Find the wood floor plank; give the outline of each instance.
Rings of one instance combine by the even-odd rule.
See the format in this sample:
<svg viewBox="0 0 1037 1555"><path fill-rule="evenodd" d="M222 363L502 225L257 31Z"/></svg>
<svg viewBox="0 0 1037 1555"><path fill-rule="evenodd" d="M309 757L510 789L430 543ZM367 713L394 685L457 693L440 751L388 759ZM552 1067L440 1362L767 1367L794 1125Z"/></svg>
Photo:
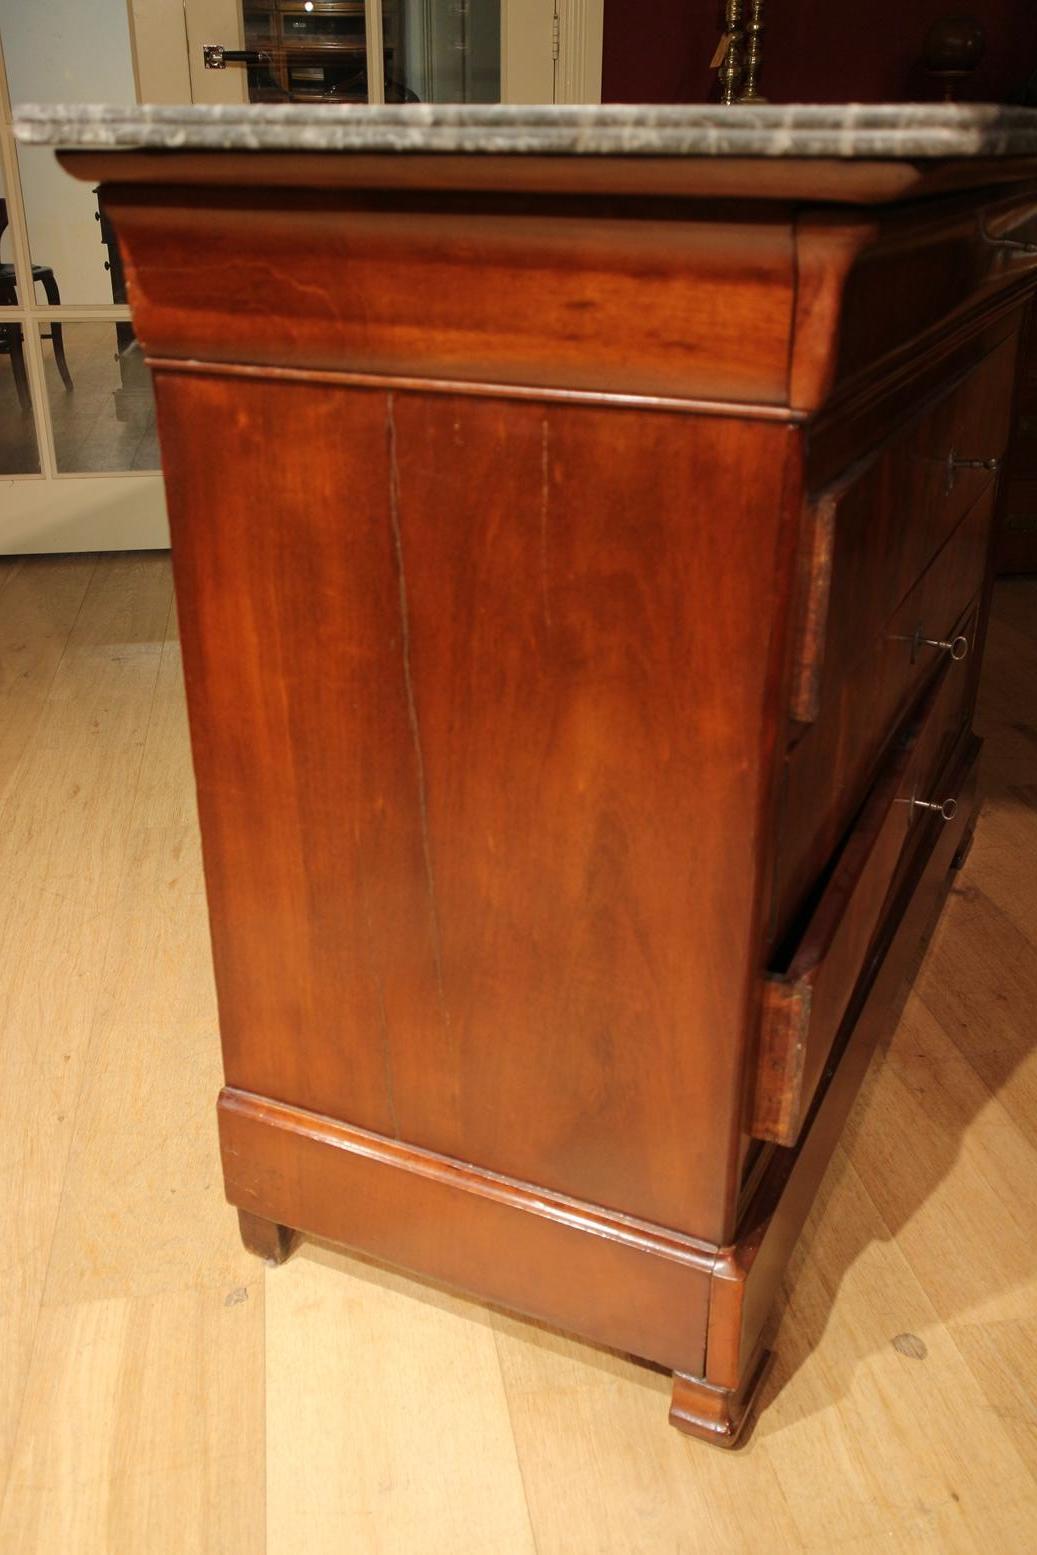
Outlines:
<svg viewBox="0 0 1037 1555"><path fill-rule="evenodd" d="M93 575L35 729L11 779L0 817L0 962L4 967L0 996L4 1083L0 1096L0 1208L7 1252L0 1275L0 1308L4 1315L4 1342L0 1349L0 1480L5 1476L23 1393L89 1042L126 853L128 828L171 598L168 567L162 558L127 557L113 560Z"/></svg>
<svg viewBox="0 0 1037 1555"><path fill-rule="evenodd" d="M1034 1380L1037 1376L1037 1315L1032 1314L1025 1318L978 1322L956 1323L953 1330L954 1340L980 1387L989 1406L1033 1476L1037 1480L1037 1397Z"/></svg>
<svg viewBox="0 0 1037 1555"><path fill-rule="evenodd" d="M185 1549L218 1550L220 1555L256 1555L264 1540L263 1265L242 1249L234 1213L223 1201L213 1103L220 1081L219 1043L178 648L173 638L163 648L128 834L128 843L56 1225L0 1534L0 1545L92 1555L117 1528L115 1548L173 1555ZM88 1415L90 1430L69 1430L64 1416L70 1395ZM191 1411L200 1413L203 1430L190 1431ZM233 1408L222 1407L232 1387Z"/></svg>
<svg viewBox="0 0 1037 1555"><path fill-rule="evenodd" d="M235 1213L223 1202L214 1103L221 1081L218 1024L198 834L190 784L190 764L178 647L172 640L163 652L134 809L129 823L125 866L116 905L101 1000L91 1039L89 1071L83 1086L44 1298L49 1303L185 1288L231 1288L258 1281L261 1266L241 1247Z"/></svg>
<svg viewBox="0 0 1037 1555"><path fill-rule="evenodd" d="M1037 640L998 612L1004 585L998 585L984 659L975 723L976 732L987 741L983 756L983 787L989 803L996 802L1001 790L1014 784L1037 782L1037 711L1034 688L1037 683ZM1034 583L1027 584L1032 595Z"/></svg>
<svg viewBox="0 0 1037 1555"><path fill-rule="evenodd" d="M85 554L72 557L64 556L11 564L9 559L0 570L0 794L1 805L22 756L32 741L63 653L97 565L95 557Z"/></svg>
<svg viewBox="0 0 1037 1555"><path fill-rule="evenodd" d="M1037 1411L1033 1383L1037 1368L1037 1204L1025 1187L1037 1180L1037 1151L919 998L911 999L878 1076L869 1108L855 1115L846 1142L856 1168L895 1235L899 1247L963 1357L987 1404L1033 1476L1037 1478Z"/></svg>
<svg viewBox="0 0 1037 1555"><path fill-rule="evenodd" d="M1007 785L985 806L975 837L962 886L970 886L982 882L983 894L1033 947L1037 947L1037 759L1035 755L1034 783Z"/></svg>
<svg viewBox="0 0 1037 1555"><path fill-rule="evenodd" d="M253 1321L248 1301L228 1301L218 1289L72 1303L44 1308L4 1510L0 1544L11 1555L185 1555L262 1550L262 1528L240 1526L240 1513L256 1496L255 1466L263 1456L262 1417L254 1410L248 1381L262 1371L262 1327Z"/></svg>
<svg viewBox="0 0 1037 1555"><path fill-rule="evenodd" d="M1034 1012L1037 1008L1037 963L1031 939L975 885L973 873L953 893L915 986L920 998L1027 1138L1037 1145L1037 1058Z"/></svg>
<svg viewBox="0 0 1037 1555"><path fill-rule="evenodd" d="M856 1169L943 1321L1022 1318L1037 1311L1037 1202L1018 1185L1037 1181L1037 1150L919 998L911 998L884 1061L868 1107L852 1117L845 1141Z"/></svg>
<svg viewBox="0 0 1037 1555"><path fill-rule="evenodd" d="M267 1333L268 1550L273 1554L301 1550L317 1555L532 1555L535 1550L489 1314L479 1306L329 1250L310 1247L267 1278Z"/></svg>
<svg viewBox="0 0 1037 1555"><path fill-rule="evenodd" d="M785 1490L808 1548L817 1551L903 1550L904 1554L982 1551L991 1545L1023 1555L1037 1518L1037 1486L994 1416L948 1331L870 1197L850 1156L839 1148L786 1281L788 1297L777 1342L779 1392L757 1428L772 1450Z"/></svg>
<svg viewBox="0 0 1037 1555"><path fill-rule="evenodd" d="M600 1550L638 1555L703 1555L720 1550L747 1555L760 1549L760 1528L767 1528L768 1548L790 1554L807 1548L793 1519L768 1444L756 1439L738 1453L725 1454L680 1435L667 1424L672 1379L639 1363L497 1313L493 1319L538 1555L597 1555Z"/></svg>
<svg viewBox="0 0 1037 1555"><path fill-rule="evenodd" d="M773 1375L766 1385L759 1422L747 1447L733 1456L714 1453L658 1427L665 1414L669 1381L630 1364L504 1318L495 1320L539 1555L588 1555L601 1549L702 1555L720 1548L755 1555L758 1550L832 1552L888 1550L914 1555L982 1551L989 1528L995 1545L1022 1553L1037 1516L1037 1490L1005 1431L982 1420L985 1398L845 1157L841 1157L816 1209L792 1276ZM891 1341L905 1329L924 1339L928 1357L920 1363L898 1353ZM973 1422L966 1438L959 1425L963 1410Z"/></svg>
<svg viewBox="0 0 1037 1555"><path fill-rule="evenodd" d="M1034 602L1037 595L1037 579L1031 576L1001 578L996 585L994 619L997 626L1006 625L1029 639L1037 650L1037 607Z"/></svg>
<svg viewBox="0 0 1037 1555"><path fill-rule="evenodd" d="M937 929L917 987L875 1078L870 1105L856 1110L845 1143L911 1265L944 1322L993 1415L1034 1477L1037 1472L1037 1212L1031 1187L1037 1177L1037 1063L1035 1059L1037 975L1037 581L1013 580L998 585L977 723L986 735L984 808L968 860Z"/></svg>

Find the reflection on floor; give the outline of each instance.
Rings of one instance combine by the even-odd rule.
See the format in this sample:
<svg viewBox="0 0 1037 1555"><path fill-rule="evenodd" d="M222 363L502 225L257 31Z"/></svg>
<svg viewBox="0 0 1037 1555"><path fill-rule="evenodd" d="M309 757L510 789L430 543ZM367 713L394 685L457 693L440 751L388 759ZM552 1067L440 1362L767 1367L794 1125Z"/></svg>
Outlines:
<svg viewBox="0 0 1037 1555"><path fill-rule="evenodd" d="M150 375L128 325L121 327L128 338L121 354L114 322L76 322L63 325L65 355L74 387L67 391L56 368L51 341L43 341L46 385L53 426L58 471L65 473L159 469L159 455ZM0 357L0 473L26 473L39 469L32 417L21 412L9 363Z"/></svg>

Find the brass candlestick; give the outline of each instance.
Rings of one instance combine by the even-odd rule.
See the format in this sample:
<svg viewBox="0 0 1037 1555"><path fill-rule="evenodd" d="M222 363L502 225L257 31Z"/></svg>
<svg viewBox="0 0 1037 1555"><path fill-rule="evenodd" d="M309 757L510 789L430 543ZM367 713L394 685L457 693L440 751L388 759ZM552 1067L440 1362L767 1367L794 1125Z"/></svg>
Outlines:
<svg viewBox="0 0 1037 1555"><path fill-rule="evenodd" d="M743 0L725 0L724 25L727 47L719 68L719 79L721 87L721 100L723 104L730 105L736 102L743 73L742 53L743 31L742 27L743 11Z"/></svg>
<svg viewBox="0 0 1037 1555"><path fill-rule="evenodd" d="M743 88L737 100L743 104L760 103L767 101L759 93L757 89L761 55L761 45L763 0L751 0L750 13L745 32L746 46Z"/></svg>

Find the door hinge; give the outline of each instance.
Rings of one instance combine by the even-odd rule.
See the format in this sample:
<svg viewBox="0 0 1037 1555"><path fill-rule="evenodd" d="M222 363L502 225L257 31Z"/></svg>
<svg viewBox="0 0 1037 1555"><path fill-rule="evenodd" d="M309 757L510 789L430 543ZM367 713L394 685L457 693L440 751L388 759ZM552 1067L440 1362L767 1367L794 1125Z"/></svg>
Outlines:
<svg viewBox="0 0 1037 1555"><path fill-rule="evenodd" d="M552 57L553 61L558 61L560 56L560 17L557 10L552 19Z"/></svg>

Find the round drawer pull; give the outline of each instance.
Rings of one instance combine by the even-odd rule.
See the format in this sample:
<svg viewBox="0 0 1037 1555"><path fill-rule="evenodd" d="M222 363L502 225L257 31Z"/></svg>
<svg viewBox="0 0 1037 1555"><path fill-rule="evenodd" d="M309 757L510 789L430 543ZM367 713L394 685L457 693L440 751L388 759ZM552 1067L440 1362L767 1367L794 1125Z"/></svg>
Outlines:
<svg viewBox="0 0 1037 1555"><path fill-rule="evenodd" d="M956 816L958 806L955 798L948 798L941 802L929 801L913 798L910 803L916 807L938 813L944 821L950 821Z"/></svg>
<svg viewBox="0 0 1037 1555"><path fill-rule="evenodd" d="M949 652L954 661L959 662L966 657L969 651L969 642L967 636L959 635L952 640L933 639L921 638L922 644Z"/></svg>

